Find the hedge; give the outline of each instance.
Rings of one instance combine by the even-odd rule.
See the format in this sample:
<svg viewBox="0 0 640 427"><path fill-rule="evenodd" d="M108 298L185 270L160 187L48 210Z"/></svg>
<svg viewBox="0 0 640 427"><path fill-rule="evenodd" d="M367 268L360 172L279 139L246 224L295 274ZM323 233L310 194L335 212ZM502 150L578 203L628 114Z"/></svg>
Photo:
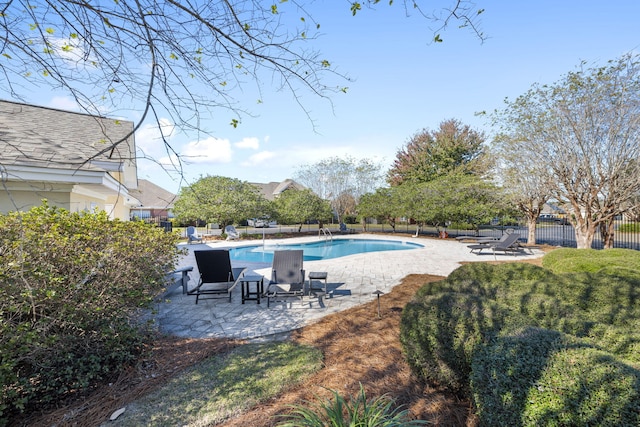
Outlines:
<svg viewBox="0 0 640 427"><path fill-rule="evenodd" d="M560 249L543 257L544 268L522 263L494 265L479 263L465 265L450 274L446 280L424 285L402 312L401 341L408 361L414 372L426 381L447 387L472 399L482 426L550 425L640 425L640 419L640 279L640 253L628 250L606 250L600 251Z"/></svg>
<svg viewBox="0 0 640 427"><path fill-rule="evenodd" d="M176 245L178 236L144 223L109 220L106 213L74 213L45 204L23 213L15 212L0 216L0 390L0 425L27 409L48 404L91 387L118 371L124 364L137 360L149 331L135 319L141 308L145 308L163 289L165 272L174 267L179 252Z"/></svg>

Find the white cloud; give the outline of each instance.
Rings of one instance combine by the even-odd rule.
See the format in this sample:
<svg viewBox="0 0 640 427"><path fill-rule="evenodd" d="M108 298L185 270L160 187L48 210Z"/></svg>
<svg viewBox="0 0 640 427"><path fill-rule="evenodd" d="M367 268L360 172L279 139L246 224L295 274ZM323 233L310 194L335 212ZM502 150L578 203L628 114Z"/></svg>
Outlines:
<svg viewBox="0 0 640 427"><path fill-rule="evenodd" d="M162 134L168 140L174 132L174 125L167 119L161 118L158 124L145 124L137 131L135 136L136 140L136 146L148 156L157 157L167 153L162 140Z"/></svg>
<svg viewBox="0 0 640 427"><path fill-rule="evenodd" d="M231 162L232 155L231 144L229 140L210 137L204 140L188 142L182 149L181 156L184 161L190 163L227 163Z"/></svg>
<svg viewBox="0 0 640 427"><path fill-rule="evenodd" d="M234 145L239 148L244 149L252 149L256 150L259 149L259 139L256 137L245 137L240 141L235 143Z"/></svg>
<svg viewBox="0 0 640 427"><path fill-rule="evenodd" d="M276 153L269 151L263 151L253 155L249 157L246 161L241 164L244 166L254 166L266 163L268 160L273 159L276 155Z"/></svg>
<svg viewBox="0 0 640 427"><path fill-rule="evenodd" d="M57 97L53 97L49 103L49 107L62 110L80 112L81 110L78 104L73 98L67 97L55 96Z"/></svg>

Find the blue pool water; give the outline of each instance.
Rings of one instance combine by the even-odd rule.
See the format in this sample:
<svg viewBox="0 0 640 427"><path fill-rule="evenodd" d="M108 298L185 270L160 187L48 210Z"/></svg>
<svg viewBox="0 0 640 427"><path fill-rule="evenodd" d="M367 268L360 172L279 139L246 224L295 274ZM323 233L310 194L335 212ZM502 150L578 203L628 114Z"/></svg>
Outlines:
<svg viewBox="0 0 640 427"><path fill-rule="evenodd" d="M262 262L271 263L273 259L273 250L291 250L302 249L304 254L304 260L309 261L329 259L341 257L354 254L379 251L407 250L424 247L415 243L386 240L356 239L337 239L335 240L327 240L298 244L283 244L275 245L271 244L251 246L234 248L230 249L230 256L233 261Z"/></svg>

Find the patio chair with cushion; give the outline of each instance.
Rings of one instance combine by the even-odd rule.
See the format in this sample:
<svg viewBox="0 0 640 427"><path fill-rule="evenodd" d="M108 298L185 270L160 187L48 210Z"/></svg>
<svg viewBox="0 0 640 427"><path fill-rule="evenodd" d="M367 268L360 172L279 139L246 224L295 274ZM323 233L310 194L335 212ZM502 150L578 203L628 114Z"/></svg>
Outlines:
<svg viewBox="0 0 640 427"><path fill-rule="evenodd" d="M231 303L232 292L239 280L245 268L232 268L229 251L224 249L217 250L198 250L194 251L197 266L199 273L199 278L198 285L187 293L192 295L196 295L196 305L203 295L208 295L208 298L202 297L202 299L219 298L228 298Z"/></svg>
<svg viewBox="0 0 640 427"><path fill-rule="evenodd" d="M303 250L283 250L279 251L274 251L272 269L272 276L265 293L267 301L268 308L272 299L288 297L299 297L301 300L304 294L305 272L303 268Z"/></svg>

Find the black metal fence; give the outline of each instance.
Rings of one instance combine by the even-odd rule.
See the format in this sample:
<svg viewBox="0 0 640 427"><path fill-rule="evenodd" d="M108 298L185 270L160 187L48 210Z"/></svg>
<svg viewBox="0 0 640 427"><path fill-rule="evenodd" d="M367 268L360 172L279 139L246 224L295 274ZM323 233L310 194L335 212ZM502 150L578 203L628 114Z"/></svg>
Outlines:
<svg viewBox="0 0 640 427"><path fill-rule="evenodd" d="M572 225L550 224L545 223L536 225L536 243L565 247L577 247L574 228ZM625 224L635 224L629 221L620 220L616 222L614 234L614 247L640 250L640 232L625 231ZM518 225L512 226L500 226L484 225L479 227L479 235L489 237L499 237L507 228L512 229L519 235L521 241L527 242L529 230L527 226ZM449 237L456 237L466 235L474 235L474 230L462 230L449 227L446 231ZM416 233L416 225L406 224L399 224L394 231L404 233ZM438 236L443 229L424 227L419 231L419 235L427 235ZM391 232L393 229L387 224L381 225L369 225L368 229L375 231ZM599 232L597 232L592 245L593 249L602 249L604 245Z"/></svg>

